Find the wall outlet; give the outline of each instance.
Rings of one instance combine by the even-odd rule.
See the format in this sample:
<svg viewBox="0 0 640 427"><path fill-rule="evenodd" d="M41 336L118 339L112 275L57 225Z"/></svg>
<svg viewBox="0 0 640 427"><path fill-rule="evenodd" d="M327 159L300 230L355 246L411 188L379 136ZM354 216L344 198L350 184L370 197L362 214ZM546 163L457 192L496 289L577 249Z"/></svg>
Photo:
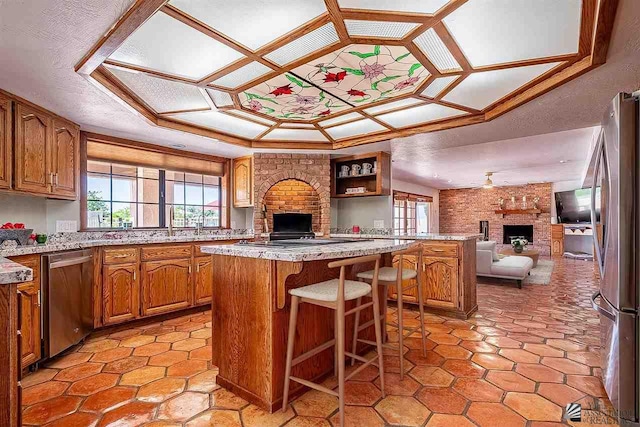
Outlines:
<svg viewBox="0 0 640 427"><path fill-rule="evenodd" d="M374 220L373 223L374 225L372 226L376 229L384 229L385 227L385 225L384 220Z"/></svg>
<svg viewBox="0 0 640 427"><path fill-rule="evenodd" d="M57 220L56 223L56 232L77 232L78 230L77 221L73 220Z"/></svg>

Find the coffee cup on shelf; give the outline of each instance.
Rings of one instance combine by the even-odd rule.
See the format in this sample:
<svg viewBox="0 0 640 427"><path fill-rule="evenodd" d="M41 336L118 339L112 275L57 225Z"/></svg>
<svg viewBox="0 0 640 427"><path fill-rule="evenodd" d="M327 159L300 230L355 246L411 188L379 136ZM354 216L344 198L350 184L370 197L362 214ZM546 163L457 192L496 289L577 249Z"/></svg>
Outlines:
<svg viewBox="0 0 640 427"><path fill-rule="evenodd" d="M356 164L353 164L351 170L351 175L359 175L362 168L360 165Z"/></svg>
<svg viewBox="0 0 640 427"><path fill-rule="evenodd" d="M345 165L343 165L342 167L341 165L340 176L345 176L349 175L350 170L349 166Z"/></svg>
<svg viewBox="0 0 640 427"><path fill-rule="evenodd" d="M372 173L373 165L369 163L363 163L362 168L362 173L364 174L368 174Z"/></svg>

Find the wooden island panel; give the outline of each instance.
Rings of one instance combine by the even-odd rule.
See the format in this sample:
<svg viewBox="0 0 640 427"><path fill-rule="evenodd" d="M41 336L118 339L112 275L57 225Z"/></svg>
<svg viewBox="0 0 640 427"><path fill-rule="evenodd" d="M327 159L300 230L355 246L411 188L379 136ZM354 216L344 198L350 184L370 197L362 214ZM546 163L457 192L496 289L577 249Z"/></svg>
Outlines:
<svg viewBox="0 0 640 427"><path fill-rule="evenodd" d="M326 266L331 260L310 261L301 263L216 255L212 255L214 283L212 309L213 322L212 341L212 363L219 368L217 382L223 387L268 411L278 410L282 402L290 302L289 289L339 277L339 269L330 269ZM334 338L334 313L330 309L303 303L298 314L294 358L299 355ZM334 365L334 346L293 367L292 375L314 381L333 373ZM355 279L358 272L373 269L374 264L353 266L347 273L348 278ZM352 338L354 317L350 315L346 322L346 345L349 349ZM303 392L304 386L292 383L291 397L295 397ZM374 328L372 326L361 333L363 338L375 340ZM361 322L366 322L374 317L371 309L361 312ZM390 265L391 259L389 254L383 256L383 265ZM346 311L355 306L355 300L346 304ZM284 294L284 307L278 304ZM367 350L363 345L360 352Z"/></svg>

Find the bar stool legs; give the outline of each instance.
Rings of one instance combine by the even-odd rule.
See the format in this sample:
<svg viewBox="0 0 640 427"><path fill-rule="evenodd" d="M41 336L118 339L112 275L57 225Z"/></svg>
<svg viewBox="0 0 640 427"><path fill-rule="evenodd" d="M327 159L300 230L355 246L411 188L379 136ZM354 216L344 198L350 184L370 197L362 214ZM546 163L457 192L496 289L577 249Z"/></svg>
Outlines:
<svg viewBox="0 0 640 427"><path fill-rule="evenodd" d="M283 397L283 412L287 409L289 398L290 381L292 380L306 386L338 397L339 403L339 421L344 427L345 397L345 382L377 360L381 382L382 395L384 399L384 370L382 348L382 331L378 290L378 275L380 255L373 255L364 257L333 262L328 264L329 268L340 267L340 278L319 283L291 290L291 304L287 348ZM335 338L313 349L293 358L298 312L300 303L307 303L324 307L335 310ZM345 318L353 313L358 320L360 311L369 307L373 308L376 342L377 356L369 359L358 355L355 347L352 352L347 352L345 348L346 331ZM334 368L338 381L338 392L321 385L291 375L292 368L298 364L332 347L335 346L335 359ZM345 267L356 264L375 261L373 285L344 279L346 275ZM361 366L346 375L345 370L345 357L364 362ZM345 301L357 299L358 303L353 309L345 312ZM371 295L373 301L361 305L363 296Z"/></svg>

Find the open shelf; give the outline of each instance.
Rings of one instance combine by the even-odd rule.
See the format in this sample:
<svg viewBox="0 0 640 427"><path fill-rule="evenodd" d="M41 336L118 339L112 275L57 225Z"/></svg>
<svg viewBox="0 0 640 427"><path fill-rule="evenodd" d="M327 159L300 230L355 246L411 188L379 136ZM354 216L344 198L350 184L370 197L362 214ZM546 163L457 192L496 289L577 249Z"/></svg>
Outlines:
<svg viewBox="0 0 640 427"><path fill-rule="evenodd" d="M336 198L344 198L386 195L390 195L390 154L382 152L378 152L337 158L331 160L331 197ZM362 171L365 163L375 167L375 173L362 173L354 175L349 174L353 169ZM363 188L365 191L358 193L346 193L349 188ZM344 176L338 176L343 167L350 172Z"/></svg>

